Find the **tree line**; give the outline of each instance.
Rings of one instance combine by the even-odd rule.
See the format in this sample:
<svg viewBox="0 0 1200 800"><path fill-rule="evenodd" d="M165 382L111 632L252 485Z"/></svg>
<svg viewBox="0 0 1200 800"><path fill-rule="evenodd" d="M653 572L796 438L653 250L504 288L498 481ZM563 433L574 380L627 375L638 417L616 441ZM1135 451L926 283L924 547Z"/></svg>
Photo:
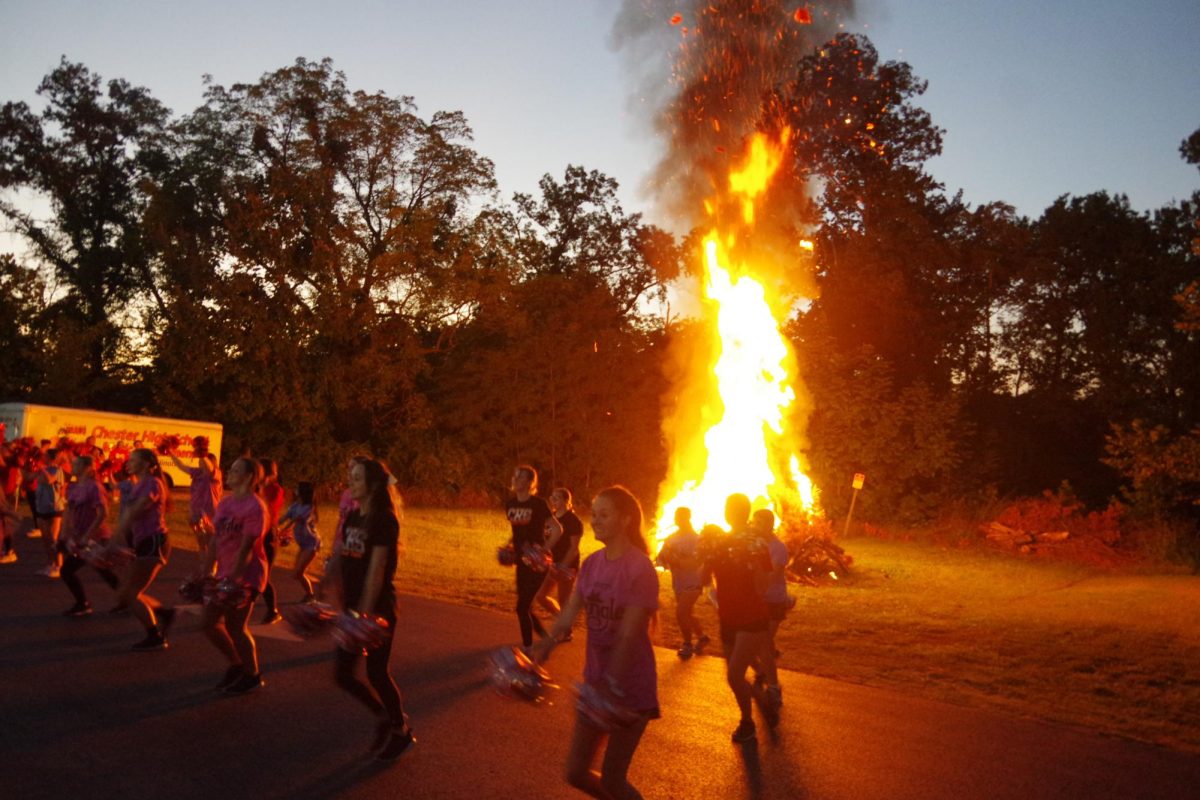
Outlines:
<svg viewBox="0 0 1200 800"><path fill-rule="evenodd" d="M337 481L349 454L366 449L387 459L405 484L432 498L484 497L502 491L513 463L528 462L583 495L619 480L650 501L667 465L660 416L670 398L669 363L695 322L672 312L668 287L698 269L695 236L675 236L621 207L613 178L576 164L541 180L538 193L499 198L492 163L475 150L463 112L420 114L413 98L353 90L330 61L299 60L247 84L207 84L202 106L176 116L144 89L64 60L39 85L42 109L11 101L0 110L0 212L26 249L0 257L0 397L219 420L231 446L279 456L301 477ZM1153 514L1189 509L1200 481L1200 292L1197 288L1199 194L1152 212L1137 212L1119 192L1060 197L1035 220L999 201L972 207L929 176L944 133L917 103L926 86L903 62L882 61L865 36L842 35L809 56L764 101L790 129L791 171L776 191L779 216L761 223L816 242L815 251L782 255L778 278L785 292L805 287L786 326L810 401L808 460L830 514L844 513L854 471L869 475L858 509L869 519L919 521L955 500L1035 493L1069 481L1081 498L1100 505L1119 492ZM1200 165L1199 130L1180 146L1187 162Z"/></svg>

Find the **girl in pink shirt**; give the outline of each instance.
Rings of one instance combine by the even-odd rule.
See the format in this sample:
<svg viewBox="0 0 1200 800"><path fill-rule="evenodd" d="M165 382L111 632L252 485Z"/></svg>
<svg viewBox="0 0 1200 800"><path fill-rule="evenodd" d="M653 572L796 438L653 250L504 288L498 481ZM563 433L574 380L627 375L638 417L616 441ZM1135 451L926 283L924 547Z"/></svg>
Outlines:
<svg viewBox="0 0 1200 800"><path fill-rule="evenodd" d="M202 557L209 547L209 542L213 533L213 515L222 493L222 475L215 456L207 450L209 446L208 437L197 436L192 439L193 452L197 460L196 467L191 467L180 461L173 449L169 454L175 466L182 471L189 475L191 481L190 496L190 512L189 523L197 541L198 551Z"/></svg>
<svg viewBox="0 0 1200 800"><path fill-rule="evenodd" d="M268 526L268 509L255 492L263 476L262 466L252 458L240 458L227 470L227 484L231 492L217 506L213 520L215 532L197 578L215 574L218 581L228 580L241 585L248 594L247 601L235 608L215 603L205 604L202 626L207 637L231 664L216 688L235 695L251 691L263 685L257 657L255 641L247 626L254 599L266 586L267 566L264 539Z"/></svg>
<svg viewBox="0 0 1200 800"><path fill-rule="evenodd" d="M109 545L110 552L114 552L127 537L135 555L126 583L121 588L119 603L128 607L146 630L146 637L132 647L138 651L162 650L168 647L166 635L176 615L173 608L166 607L145 593L169 558L170 547L166 522L167 490L156 455L151 449L139 448L132 452L127 463L128 471L138 480L130 492L120 519Z"/></svg>
<svg viewBox="0 0 1200 800"><path fill-rule="evenodd" d="M78 480L68 488L67 506L62 533L62 546L64 560L61 570L61 578L76 602L63 616L80 617L90 615L93 610L82 585L76 573L88 564L80 555L90 541L107 544L111 534L107 524L108 502L107 494L96 480L94 473L94 459L90 456L79 456L74 460L73 471ZM97 571L108 585L115 590L120 582L111 569L97 567Z"/></svg>
<svg viewBox="0 0 1200 800"><path fill-rule="evenodd" d="M558 639L571 630L574 619L586 608L588 629L584 681L610 701L637 713L634 721L606 732L578 713L566 766L567 782L594 797L641 797L627 779L627 772L648 721L659 716L655 659L649 636L650 621L657 608L658 580L642 530L642 510L637 500L625 487L613 486L602 490L592 503L592 525L595 536L605 547L587 558L580 569L574 592L550 632L533 650L534 661L541 663L548 657ZM593 767L602 746L605 750L599 773Z"/></svg>

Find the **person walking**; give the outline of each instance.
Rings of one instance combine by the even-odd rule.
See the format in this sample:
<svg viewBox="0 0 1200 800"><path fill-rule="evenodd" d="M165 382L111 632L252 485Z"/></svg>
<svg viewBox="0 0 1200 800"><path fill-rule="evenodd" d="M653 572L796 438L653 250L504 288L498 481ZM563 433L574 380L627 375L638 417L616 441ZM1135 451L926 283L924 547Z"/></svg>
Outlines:
<svg viewBox="0 0 1200 800"><path fill-rule="evenodd" d="M506 516L512 530L511 543L516 552L516 614L518 619L523 647L527 650L532 646L535 631L543 638L547 631L532 610L533 602L545 579L545 573L536 570L521 557L525 546L545 546L545 526L552 516L546 501L536 495L538 477L535 469L528 465L520 465L514 471L510 484L513 495L506 502Z"/></svg>
<svg viewBox="0 0 1200 800"><path fill-rule="evenodd" d="M565 769L567 783L592 796L602 798L641 798L641 794L628 782L628 770L648 722L660 716L657 695L657 672L648 628L658 607L658 576L649 557L649 549L642 530L643 514L637 499L623 486L611 486L601 491L592 503L592 528L603 549L590 555L582 564L573 594L553 625L552 633L533 649L534 662L544 664L561 636L572 628L575 618L582 612L586 614L587 639L583 680L589 691L624 710L624 721L606 730L584 712L577 713ZM593 768L603 748L599 770Z"/></svg>
<svg viewBox="0 0 1200 800"><path fill-rule="evenodd" d="M108 497L102 486L96 481L94 473L95 461L93 456L77 456L72 467L77 480L68 488L68 503L62 533L63 564L61 568L61 578L75 600L73 606L64 612L64 616L81 617L91 615L94 610L76 573L89 563L81 556L90 542L106 547L110 538L110 529L107 523ZM119 585L119 578L110 568L97 566L96 570L103 580L115 591Z"/></svg>
<svg viewBox="0 0 1200 800"><path fill-rule="evenodd" d="M120 589L118 607L128 607L146 632L145 638L132 646L135 651L163 650L168 647L167 634L175 618L175 609L163 606L159 601L146 593L170 556L166 515L168 498L166 485L155 452L145 448L132 450L127 465L127 470L136 482L131 486L123 512L109 545L111 554L127 539L135 554L126 580Z"/></svg>
<svg viewBox="0 0 1200 800"><path fill-rule="evenodd" d="M402 701L401 693L390 673L390 658L397 616L394 581L400 550L399 499L393 488L393 480L385 465L374 458L353 461L349 471L349 491L357 506L348 513L342 531L340 546L333 556L331 569L338 573L345 611L352 616L367 615L382 618L386 624L381 643L365 651L367 686L355 676L357 665L364 657L362 648L338 649L335 655L335 683L373 713L376 723L371 749L380 761L393 761L404 753L415 741Z"/></svg>
<svg viewBox="0 0 1200 800"><path fill-rule="evenodd" d="M209 602L204 606L202 626L206 637L227 659L229 666L216 688L230 694L244 694L264 685L257 656L256 643L248 627L249 618L257 595L266 584L266 558L264 543L268 522L268 513L265 503L255 492L263 476L261 465L252 458L239 458L230 467L226 477L230 492L216 507L213 520L214 533L196 581L215 574L216 581L229 583L233 590L226 590L234 599L227 602Z"/></svg>

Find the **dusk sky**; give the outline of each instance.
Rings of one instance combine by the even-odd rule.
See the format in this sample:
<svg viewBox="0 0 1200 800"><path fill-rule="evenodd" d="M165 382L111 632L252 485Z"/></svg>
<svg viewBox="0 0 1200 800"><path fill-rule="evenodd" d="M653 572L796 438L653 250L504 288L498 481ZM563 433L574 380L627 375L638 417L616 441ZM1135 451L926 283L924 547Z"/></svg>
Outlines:
<svg viewBox="0 0 1200 800"><path fill-rule="evenodd" d="M494 161L503 196L534 189L544 172L560 177L568 163L604 171L620 181L625 209L654 215L652 203L638 190L658 158L660 146L631 105L632 82L610 40L617 0L513 0L509 2L323 2L198 2L0 0L0 100L25 100L39 108L33 89L63 54L103 76L144 86L179 115L200 104L205 73L222 84L247 82L302 57L332 57L353 88L413 96L424 118L439 110L463 110L475 131L477 148ZM1036 216L1061 193L1082 194L1101 189L1126 193L1138 210L1158 207L1200 188L1200 175L1178 155L1179 142L1200 126L1200 3L1195 0L1068 0L985 3L978 0L859 0L857 17L846 29L867 32L884 59L906 60L930 87L920 102L946 132L944 155L929 165L936 178L974 204L1003 199L1025 215Z"/></svg>

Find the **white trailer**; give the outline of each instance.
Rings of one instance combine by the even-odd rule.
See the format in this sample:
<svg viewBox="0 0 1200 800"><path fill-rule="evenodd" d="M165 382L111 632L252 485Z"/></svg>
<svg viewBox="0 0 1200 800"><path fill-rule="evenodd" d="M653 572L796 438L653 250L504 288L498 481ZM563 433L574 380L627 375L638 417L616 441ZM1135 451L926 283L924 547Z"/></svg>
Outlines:
<svg viewBox="0 0 1200 800"><path fill-rule="evenodd" d="M124 414L88 409L65 408L23 403L0 403L0 422L6 426L6 439L11 440L23 437L54 442L65 436L76 442L83 442L89 437L95 437L95 443L107 453L118 443L132 450L136 441L146 448L155 449L165 437L174 436L179 440L178 455L181 461L192 466L199 464L190 447L194 436L208 436L210 451L220 459L223 427L219 423ZM169 457L160 457L160 463L169 484L176 486L190 486L190 476L175 468Z"/></svg>

